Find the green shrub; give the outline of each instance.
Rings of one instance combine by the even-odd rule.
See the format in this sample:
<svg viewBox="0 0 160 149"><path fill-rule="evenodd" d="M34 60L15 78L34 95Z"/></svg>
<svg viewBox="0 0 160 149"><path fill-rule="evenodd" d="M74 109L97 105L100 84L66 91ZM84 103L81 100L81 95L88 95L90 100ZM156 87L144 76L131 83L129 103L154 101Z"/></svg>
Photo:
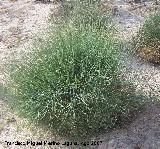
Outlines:
<svg viewBox="0 0 160 149"><path fill-rule="evenodd" d="M19 63L11 64L14 66L10 74L10 84L9 89L15 97L11 102L13 107L18 109L19 113L32 121L50 128L55 133L64 137L74 138L84 138L92 136L111 129L117 126L123 118L130 117L132 112L138 109L142 102L138 101L135 92L135 91L132 85L120 79L119 55L121 48L118 41L112 34L110 29L103 26L97 28L97 23L81 23L77 25L74 21L70 23L60 25L51 30L48 37L40 43L36 43L31 57ZM96 20L96 22L101 22L101 20Z"/></svg>
<svg viewBox="0 0 160 149"><path fill-rule="evenodd" d="M93 25L98 27L96 28L106 27L106 28L110 26L107 24L111 23L111 19L110 18L111 14L108 10L108 14L104 14L101 9L101 5L102 5L100 1L98 0L91 0L93 1L87 0L78 0L74 1L69 2L64 2L63 8L62 6L60 10L60 12L62 19L60 23L69 21L73 23L74 25L78 26L82 24L85 25Z"/></svg>
<svg viewBox="0 0 160 149"><path fill-rule="evenodd" d="M143 26L138 33L138 34L135 41L136 49L141 57L146 60L152 61L158 63L160 63L160 50L159 52L160 44L160 15L158 14L154 14L156 15L151 16L144 24Z"/></svg>
<svg viewBox="0 0 160 149"><path fill-rule="evenodd" d="M59 135L73 137L84 137L99 133L100 131L107 130L116 126L121 116L121 118L126 116L138 107L139 103L135 98L135 93L133 88L120 80L118 70L119 66L118 61L118 53L119 47L116 40L109 34L105 31L89 26L82 26L78 28L71 25L64 25L63 27L59 27L53 35L40 46L41 49L36 51L32 59L27 59L27 61L23 63L18 63L14 70L9 74L12 81L11 85L11 89L16 98L12 102L14 107L17 108L20 113L26 117L38 123L42 123L46 126L48 126Z"/></svg>
<svg viewBox="0 0 160 149"><path fill-rule="evenodd" d="M106 19L105 17L101 11L100 7L100 3L95 1L96 2L91 1L93 2L87 1L80 1L78 0L75 4L74 8L71 14L71 19L74 23L74 24L78 25L81 24L88 25L86 24L95 25L98 27L105 26L105 23L108 23L107 17ZM75 17L72 17L73 16Z"/></svg>

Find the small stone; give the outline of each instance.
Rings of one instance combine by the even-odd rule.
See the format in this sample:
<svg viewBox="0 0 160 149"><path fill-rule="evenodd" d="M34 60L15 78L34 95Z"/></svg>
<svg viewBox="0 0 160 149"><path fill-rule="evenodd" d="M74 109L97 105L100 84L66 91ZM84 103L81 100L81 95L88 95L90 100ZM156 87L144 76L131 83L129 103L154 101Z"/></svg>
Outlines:
<svg viewBox="0 0 160 149"><path fill-rule="evenodd" d="M16 121L16 120L13 116L12 118L8 118L7 121L9 123L17 122Z"/></svg>
<svg viewBox="0 0 160 149"><path fill-rule="evenodd" d="M143 1L141 0L134 0L135 3L141 3Z"/></svg>
<svg viewBox="0 0 160 149"><path fill-rule="evenodd" d="M17 0L10 0L10 2L15 2L19 0Z"/></svg>
<svg viewBox="0 0 160 149"><path fill-rule="evenodd" d="M0 42L1 42L3 38L1 34L0 37Z"/></svg>

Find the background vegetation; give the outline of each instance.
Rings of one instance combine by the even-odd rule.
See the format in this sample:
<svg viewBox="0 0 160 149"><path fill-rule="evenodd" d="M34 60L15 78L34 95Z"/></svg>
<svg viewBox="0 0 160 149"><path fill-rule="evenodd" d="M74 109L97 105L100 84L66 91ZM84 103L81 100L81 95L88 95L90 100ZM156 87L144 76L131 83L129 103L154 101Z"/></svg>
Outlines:
<svg viewBox="0 0 160 149"><path fill-rule="evenodd" d="M135 41L136 48L139 54L143 59L158 63L160 63L160 49L159 51L160 45L160 16L158 13L152 16L145 22L143 26L139 31Z"/></svg>

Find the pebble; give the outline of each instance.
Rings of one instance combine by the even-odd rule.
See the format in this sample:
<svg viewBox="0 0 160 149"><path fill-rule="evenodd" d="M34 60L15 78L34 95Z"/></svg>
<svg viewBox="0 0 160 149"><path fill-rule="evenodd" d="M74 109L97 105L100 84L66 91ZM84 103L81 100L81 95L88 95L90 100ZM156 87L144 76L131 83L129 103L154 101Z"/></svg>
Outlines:
<svg viewBox="0 0 160 149"><path fill-rule="evenodd" d="M2 42L3 38L1 34L0 37L0 42Z"/></svg>

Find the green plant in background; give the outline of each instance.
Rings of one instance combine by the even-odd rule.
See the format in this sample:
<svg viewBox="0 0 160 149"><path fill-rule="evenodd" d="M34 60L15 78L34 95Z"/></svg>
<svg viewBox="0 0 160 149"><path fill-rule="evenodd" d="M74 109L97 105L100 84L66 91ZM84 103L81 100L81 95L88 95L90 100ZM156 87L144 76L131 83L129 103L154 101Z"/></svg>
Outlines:
<svg viewBox="0 0 160 149"><path fill-rule="evenodd" d="M108 28L100 27L97 28L97 24L91 23L82 23L78 25L72 22L55 27L50 31L49 36L41 44L37 43L33 52L31 58L27 58L24 62L16 63L10 74L10 84L8 87L15 97L11 102L13 107L18 109L19 113L32 121L50 128L55 133L64 137L84 139L83 138L94 136L102 132L107 131L117 126L123 118L130 117L132 112L136 110L141 106L142 102L138 100L135 94L135 91L132 85L120 79L119 53L121 49L117 40Z"/></svg>
<svg viewBox="0 0 160 149"><path fill-rule="evenodd" d="M100 1L91 1L93 2L87 1L78 1L71 14L71 16L75 16L70 19L74 22L75 25L83 24L86 25L90 24L91 25L97 26L97 28L105 27L109 27L107 25L109 22L109 15L107 16L105 16L102 12L100 8L101 4Z"/></svg>
<svg viewBox="0 0 160 149"><path fill-rule="evenodd" d="M108 11L107 15L106 13L105 15L101 9L102 2L99 0L92 1L88 0L75 0L77 1L65 2L64 3L62 8L61 6L60 13L62 18L60 22L60 24L63 22L71 22L75 25L78 26L82 24L85 25L89 25L87 24L93 25L98 27L96 28L107 27L105 28L109 27L109 24L111 24L111 12Z"/></svg>
<svg viewBox="0 0 160 149"><path fill-rule="evenodd" d="M151 16L144 24L143 26L138 33L138 34L135 41L136 48L140 56L144 59L158 63L160 63L160 49L159 51L160 45L160 15L158 14L154 14L156 15Z"/></svg>

